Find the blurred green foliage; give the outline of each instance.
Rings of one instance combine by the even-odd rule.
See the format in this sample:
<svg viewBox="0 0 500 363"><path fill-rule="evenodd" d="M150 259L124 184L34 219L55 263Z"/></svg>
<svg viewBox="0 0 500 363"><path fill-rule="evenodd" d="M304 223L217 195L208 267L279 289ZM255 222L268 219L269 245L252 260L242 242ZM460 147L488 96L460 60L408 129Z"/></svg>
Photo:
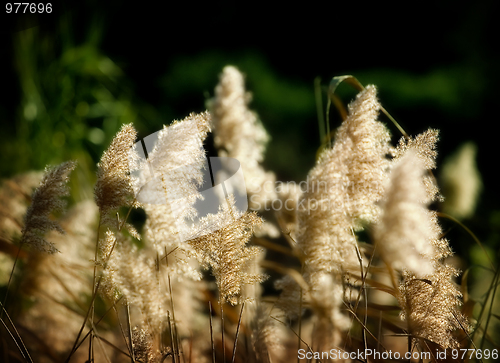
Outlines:
<svg viewBox="0 0 500 363"><path fill-rule="evenodd" d="M133 102L128 82L120 68L98 48L101 30L97 25L91 27L86 41L81 44L75 44L71 39L71 27L67 21L63 21L57 34L41 34L36 26L15 34L13 60L17 71L21 94L15 122L7 127L3 125L2 141L0 147L0 151L7 162L2 162L0 173L5 176L33 169L42 169L49 164L56 164L66 160L73 159L79 162L78 174L79 186L76 190L85 194L82 198L88 198L89 190L82 187L93 184L95 165L104 149L109 143L116 132L123 123L140 123L138 106Z"/></svg>

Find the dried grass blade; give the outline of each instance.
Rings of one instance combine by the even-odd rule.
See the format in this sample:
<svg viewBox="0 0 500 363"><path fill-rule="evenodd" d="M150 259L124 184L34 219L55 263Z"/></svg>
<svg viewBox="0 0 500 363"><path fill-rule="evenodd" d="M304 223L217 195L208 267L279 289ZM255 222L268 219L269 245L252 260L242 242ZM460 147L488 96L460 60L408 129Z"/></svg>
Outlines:
<svg viewBox="0 0 500 363"><path fill-rule="evenodd" d="M9 322L12 326L19 340L20 341L18 342L15 338L11 331L6 324L3 318L0 318L0 320L18 348L21 354L26 361L33 363L33 361L28 351L26 346L23 341L8 313L2 305L2 312L4 311L7 318ZM22 346L22 349L19 343L19 342ZM23 348L26 355L23 352Z"/></svg>

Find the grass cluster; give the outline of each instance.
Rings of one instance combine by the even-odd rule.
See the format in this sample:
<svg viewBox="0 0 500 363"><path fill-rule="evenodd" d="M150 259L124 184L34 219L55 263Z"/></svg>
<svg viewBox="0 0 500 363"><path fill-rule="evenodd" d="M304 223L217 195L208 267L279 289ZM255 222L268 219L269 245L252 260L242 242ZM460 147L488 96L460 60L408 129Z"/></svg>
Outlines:
<svg viewBox="0 0 500 363"><path fill-rule="evenodd" d="M264 153L271 140L257 114L249 109L250 95L245 89L244 77L236 67L226 66L205 112L190 115L163 128L147 160L138 157L137 132L132 124L123 125L98 163L94 198L74 203L65 211L68 182L78 163L70 161L46 169L44 173L23 174L3 182L0 192L0 241L2 272L1 351L5 362L256 362L403 361L409 351L412 361L493 361L498 357L496 301L495 297L500 273L494 263L481 267L491 275L480 301L472 299L466 282L470 270L452 250L440 221L451 220L482 247L481 243L457 218L473 211L479 183L472 179L465 185L461 170L473 171L473 160L466 148L449 163L446 183L459 191L445 207L434 173L439 132L433 128L414 136L408 135L378 102L376 86L363 86L351 76L334 78L325 92L318 86L317 105L323 143L304 183L280 182L273 172L263 167ZM207 160L204 148L218 152L213 156L237 158L244 176L249 209L238 213L234 195L237 191L224 188L218 212L198 217L195 204L202 199L203 173ZM348 82L360 91L346 109L334 93L341 82ZM341 112L342 124L330 131L329 114L332 103ZM394 146L389 127L378 119L383 112L400 138ZM381 353L378 357L357 353L369 351ZM473 349L465 357L460 349ZM166 203L153 203L163 197ZM321 106L326 95L327 107Z"/></svg>

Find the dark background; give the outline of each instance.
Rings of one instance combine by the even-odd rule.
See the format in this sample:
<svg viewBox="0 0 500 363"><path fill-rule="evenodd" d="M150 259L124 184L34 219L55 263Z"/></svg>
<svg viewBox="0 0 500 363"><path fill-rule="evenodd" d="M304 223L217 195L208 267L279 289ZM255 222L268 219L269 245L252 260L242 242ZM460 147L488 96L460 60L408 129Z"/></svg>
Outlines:
<svg viewBox="0 0 500 363"><path fill-rule="evenodd" d="M478 146L478 165L485 187L475 216L465 221L484 243L494 249L499 246L500 214L497 180L497 119L499 60L496 20L499 7L492 1L480 1L466 6L450 1L383 6L378 2L349 4L345 2L287 4L220 2L216 4L185 2L162 4L89 1L76 6L52 1L54 12L33 17L2 12L0 58L2 74L2 97L0 101L0 175L4 177L74 158L78 159L82 169L79 186L92 185L96 161L122 123L133 122L143 137L176 119L181 119L191 112L204 110L206 100L211 97L222 67L227 64L237 65L246 75L248 89L254 94L251 108L257 112L272 137L266 159L266 167L275 170L280 180L302 180L314 163L316 151L320 144L313 83L318 76L325 87L333 76L352 73L364 84L372 83L378 86L381 103L411 135L431 127L441 129L438 164L464 142L472 139ZM455 249L464 254L472 242L469 236L451 225L450 238ZM343 84L338 91L347 101L356 93ZM340 119L332 111L331 128L339 125ZM396 142L400 134L389 124Z"/></svg>

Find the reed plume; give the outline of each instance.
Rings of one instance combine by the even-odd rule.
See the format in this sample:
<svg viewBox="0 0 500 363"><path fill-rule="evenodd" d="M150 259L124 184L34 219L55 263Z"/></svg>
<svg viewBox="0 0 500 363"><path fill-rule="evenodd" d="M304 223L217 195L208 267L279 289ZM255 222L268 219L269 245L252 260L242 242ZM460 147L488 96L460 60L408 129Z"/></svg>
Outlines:
<svg viewBox="0 0 500 363"><path fill-rule="evenodd" d="M264 158L264 151L269 140L269 136L259 120L256 113L248 109L251 96L245 89L243 74L236 68L232 66L226 66L221 74L219 83L215 89L215 97L210 103L210 111L213 115L214 133L214 142L219 151L219 156L236 158L240 162L244 173L246 189L249 195L249 201L250 209L255 210L262 209L269 202L275 199L276 195L274 191L275 177L274 173L265 171L261 164Z"/></svg>
<svg viewBox="0 0 500 363"><path fill-rule="evenodd" d="M147 165L143 165L137 180L143 185L139 193L147 219L144 227L145 247L156 254L156 262L159 268L156 274L156 288L159 294L167 294L169 301L163 309L162 321L167 322L166 311L169 311L177 332L182 337L188 337L197 340L204 326L200 327L206 320L200 303L205 286L199 264L194 257L193 249L186 241L193 233L193 222L196 226L198 215L194 204L202 198L199 189L203 181L203 176L207 163L203 143L210 129L211 116L207 111L198 114L192 113L181 121L174 121L170 126L166 126L159 132L155 146L148 156ZM198 342L194 352L204 346ZM149 331L154 335L155 331Z"/></svg>
<svg viewBox="0 0 500 363"><path fill-rule="evenodd" d="M388 166L386 154L390 152L390 136L384 125L376 120L380 105L377 100L375 87L368 86L349 107L349 115L337 131L333 146L323 151L319 158L315 167L309 173L307 187L299 202L297 241L297 246L303 254L304 262L304 277L310 286L310 291L304 291L304 296L308 294L312 305L318 316L318 327L314 336L322 340L325 346L337 344L335 331L349 329L350 321L341 311L343 304L343 274L350 270L359 271L360 263L356 252L357 242L353 229L358 228L362 220L376 221L380 212L375 202L381 199ZM298 296L296 285L287 280L283 287L293 290L284 292L282 304L290 305L285 299ZM300 304L296 300L295 307Z"/></svg>
<svg viewBox="0 0 500 363"><path fill-rule="evenodd" d="M157 280L155 262L154 258L143 251L139 250L136 246L120 234L113 237L117 239L116 247L110 257L104 272L104 278L102 284L102 292L114 302L123 295L129 303L140 311L142 318L140 321L144 321L149 330L156 333L161 331L162 324L165 324L166 308L168 304L168 291L159 291L156 282Z"/></svg>
<svg viewBox="0 0 500 363"><path fill-rule="evenodd" d="M459 271L451 265L441 263L435 265L435 272L431 275L426 275L421 279L410 273L405 273L403 282L400 287L401 294L400 303L403 308L402 318L407 320L409 332L413 338L428 340L437 344L443 348L456 348L460 345L455 331L469 330L469 323L467 319L459 310L462 296L453 279L459 275Z"/></svg>
<svg viewBox="0 0 500 363"><path fill-rule="evenodd" d="M376 221L379 215L379 207L374 203L382 198L387 175L388 161L385 155L390 152L389 140L390 136L384 125L376 120L379 105L377 100L375 87L368 86L349 107L349 115L337 131L333 146L322 153L315 166L308 175L308 185L299 203L303 208L299 210L298 243L306 258L306 267L310 267L312 271L319 271L340 273L343 269L360 267L355 249L356 241L352 231L361 220Z"/></svg>
<svg viewBox="0 0 500 363"><path fill-rule="evenodd" d="M128 124L123 126L112 141L111 144L102 156L98 165L97 180L94 191L95 201L103 217L110 211L123 206L136 206L138 205L134 198L134 192L132 180L130 174L130 167L138 157L134 148L137 133L132 125Z"/></svg>
<svg viewBox="0 0 500 363"><path fill-rule="evenodd" d="M403 280L399 288L400 292L399 299L402 309L402 318L408 322L408 328L412 337L431 341L438 344L444 348L458 348L458 342L453 332L457 330L468 330L469 324L466 318L459 310L462 295L453 279L459 275L461 271L446 263L445 259L453 254L447 240L441 237L443 233L438 221L436 212L427 210L426 219L422 213L405 213L405 218L421 216L417 229L412 237L421 239L420 244L427 243L419 248L426 260L430 258L432 265L432 271L424 270L422 266L430 267L426 261L419 267L415 266L416 261L410 261L408 268L403 271ZM436 144L438 137L438 131L430 129L412 139L401 140L396 151L397 159L413 158L417 156L418 160L414 160L412 167L419 164L430 170L436 166ZM441 199L435 180L431 175L424 175L421 179L426 187L425 194L421 192L414 196L420 198L422 202L427 203ZM409 221L407 227L411 229L416 224ZM420 233L416 232L425 225L426 229ZM416 269L417 273L411 270L412 265ZM428 244L432 246L433 252L431 253Z"/></svg>
<svg viewBox="0 0 500 363"><path fill-rule="evenodd" d="M135 182L145 186L139 193L148 217L146 225L146 235L149 241L154 244L160 254L164 252L165 247L172 248L181 247L180 243L190 234L190 227L187 222L198 215L194 205L197 200L201 199L201 195L198 189L203 181L203 171L207 166L203 143L210 128L211 116L207 111L199 114L192 113L182 121L176 121L169 126L164 126L163 130L159 132L156 144L147 161L148 165L143 165L139 176ZM154 171L154 175L150 175L150 170Z"/></svg>
<svg viewBox="0 0 500 363"><path fill-rule="evenodd" d="M375 226L375 241L384 260L394 268L401 270L406 269L412 271L415 275L420 276L433 273L434 269L432 259L435 253L432 241L440 238L436 230L432 227L427 206L424 202L428 198L423 179L425 169L420 158L410 149L398 162L392 171L386 197L382 204L383 212L380 223Z"/></svg>
<svg viewBox="0 0 500 363"><path fill-rule="evenodd" d="M233 305L237 303L241 291L242 285L262 282L264 278L261 274L248 272L248 265L254 256L258 255L261 249L255 246L245 246L252 235L254 227L263 222L255 213L247 212L239 218L235 218L234 205L234 198L230 196L226 204L222 206L217 214L210 214L201 221L200 226L202 230L208 226L220 226L217 230L209 234L194 238L188 242L196 253L198 258L205 268L211 267L219 292L219 301L228 302Z"/></svg>
<svg viewBox="0 0 500 363"><path fill-rule="evenodd" d="M53 212L62 210L66 204L60 197L69 195L69 189L66 187L70 172L76 167L76 162L65 162L58 166L46 169L44 176L39 186L34 193L32 198L32 202L26 213L24 220L24 225L22 232L21 245L26 245L40 251L51 253L59 252L54 244L44 239L44 234L52 229L62 234L65 233L59 224L48 217Z"/></svg>

